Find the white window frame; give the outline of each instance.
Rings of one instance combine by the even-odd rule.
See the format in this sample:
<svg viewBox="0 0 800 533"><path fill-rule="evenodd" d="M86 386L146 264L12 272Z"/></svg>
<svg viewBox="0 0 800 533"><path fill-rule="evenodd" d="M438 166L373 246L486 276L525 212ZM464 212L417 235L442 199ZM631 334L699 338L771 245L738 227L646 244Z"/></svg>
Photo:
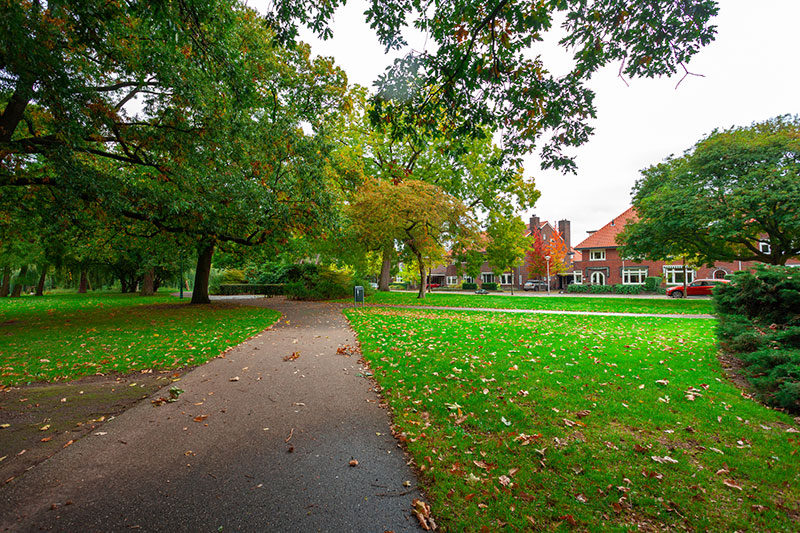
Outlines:
<svg viewBox="0 0 800 533"><path fill-rule="evenodd" d="M475 283L475 280L471 276L465 275L463 277L463 282L466 283Z"/></svg>
<svg viewBox="0 0 800 533"><path fill-rule="evenodd" d="M602 261L606 260L606 252L605 248L600 250L589 250L589 261Z"/></svg>
<svg viewBox="0 0 800 533"><path fill-rule="evenodd" d="M622 285L645 285L645 279L648 274L648 269L645 267L623 267L622 272Z"/></svg>
<svg viewBox="0 0 800 533"><path fill-rule="evenodd" d="M573 278L573 283L578 284L582 284L583 282L583 272L579 271L575 271L577 272L572 272Z"/></svg>
<svg viewBox="0 0 800 533"><path fill-rule="evenodd" d="M760 252L766 254L770 254L771 252L771 246L769 241L761 240L763 241L759 241L759 248Z"/></svg>
<svg viewBox="0 0 800 533"><path fill-rule="evenodd" d="M663 270L664 278L666 285L671 286L683 285L684 283L682 278L683 272L683 265L664 265ZM686 267L687 276L686 285L694 281L696 273L694 269Z"/></svg>
<svg viewBox="0 0 800 533"><path fill-rule="evenodd" d="M489 272L484 272L482 273L481 274L481 282L484 283L494 283L495 281L495 277L493 273Z"/></svg>
<svg viewBox="0 0 800 533"><path fill-rule="evenodd" d="M596 270L591 272L590 276L590 280L592 285L606 285L606 281L607 277L605 273L601 270ZM599 283L596 281L596 277L601 278Z"/></svg>
<svg viewBox="0 0 800 533"><path fill-rule="evenodd" d="M448 286L452 286L457 284L458 282L458 277L456 276L447 276L446 279L446 285Z"/></svg>
<svg viewBox="0 0 800 533"><path fill-rule="evenodd" d="M500 284L503 285L511 285L513 281L513 274L509 273L504 273L500 275Z"/></svg>

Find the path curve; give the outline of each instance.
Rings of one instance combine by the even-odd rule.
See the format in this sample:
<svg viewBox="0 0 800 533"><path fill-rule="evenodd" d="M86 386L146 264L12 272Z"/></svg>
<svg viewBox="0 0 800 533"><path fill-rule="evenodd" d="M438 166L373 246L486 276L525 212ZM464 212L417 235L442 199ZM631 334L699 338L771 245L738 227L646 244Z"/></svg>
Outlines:
<svg viewBox="0 0 800 533"><path fill-rule="evenodd" d="M369 379L364 379L358 353L347 355L336 352L339 347L356 345L355 337L337 305L259 298L237 302L274 308L285 314L278 324L220 357L186 374L176 385L185 390L177 402L156 407L144 401L0 489L0 528L15 531L49 530L56 531L318 531L420 531L411 514L411 499L420 497L413 474L390 431L389 420ZM296 351L298 359L283 361ZM157 395L167 396L166 388Z"/></svg>

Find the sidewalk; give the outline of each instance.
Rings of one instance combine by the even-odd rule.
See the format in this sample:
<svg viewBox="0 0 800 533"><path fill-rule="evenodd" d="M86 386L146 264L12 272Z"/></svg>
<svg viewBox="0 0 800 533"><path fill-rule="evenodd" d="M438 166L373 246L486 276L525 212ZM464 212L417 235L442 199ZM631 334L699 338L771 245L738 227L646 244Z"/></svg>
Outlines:
<svg viewBox="0 0 800 533"><path fill-rule="evenodd" d="M358 354L348 354L356 341L337 305L287 302L280 298L238 300L245 304L270 307L285 313L278 325L186 375L175 384L185 391L176 402L154 407L146 400L0 489L0 528L16 531L118 531L131 529L141 531L419 531L411 512L411 499L420 497L413 474L390 431L388 417L369 381L363 377Z"/></svg>

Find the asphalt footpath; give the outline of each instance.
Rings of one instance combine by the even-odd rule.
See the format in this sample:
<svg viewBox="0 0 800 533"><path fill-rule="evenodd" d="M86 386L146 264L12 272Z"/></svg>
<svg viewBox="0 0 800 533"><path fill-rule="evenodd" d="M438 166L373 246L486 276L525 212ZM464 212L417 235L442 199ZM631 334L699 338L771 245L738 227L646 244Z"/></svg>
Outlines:
<svg viewBox="0 0 800 533"><path fill-rule="evenodd" d="M284 314L275 326L216 359L186 374L175 385L184 390L176 402L154 406L148 398L0 489L0 529L14 531L177 531L384 532L421 531L412 513L412 499L421 497L407 459L390 432L389 418L359 360L355 337L337 306L323 303L300 303L260 298L239 302L275 308ZM169 396L167 386L153 398Z"/></svg>

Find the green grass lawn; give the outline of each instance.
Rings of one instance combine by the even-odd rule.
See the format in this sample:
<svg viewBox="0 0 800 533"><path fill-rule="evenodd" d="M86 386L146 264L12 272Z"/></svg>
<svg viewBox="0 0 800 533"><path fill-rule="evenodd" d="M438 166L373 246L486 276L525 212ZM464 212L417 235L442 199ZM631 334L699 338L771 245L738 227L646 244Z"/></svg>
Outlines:
<svg viewBox="0 0 800 533"><path fill-rule="evenodd" d="M375 375L392 410L396 432L413 455L435 515L447 531L510 530L625 530L800 531L800 435L792 418L747 399L726 379L716 357L713 320L696 319L531 315L457 311L363 308L346 311Z"/></svg>
<svg viewBox="0 0 800 533"><path fill-rule="evenodd" d="M61 381L98 373L124 373L146 369L168 369L201 364L266 328L278 319L279 313L271 310L225 304L190 306L188 302L164 295L150 296L107 294L64 295L0 299L0 385L16 385L34 382Z"/></svg>
<svg viewBox="0 0 800 533"><path fill-rule="evenodd" d="M419 300L415 293L403 292L379 292L366 298L367 304L412 305L424 305L442 307L463 307L513 309L550 310L629 313L676 314L712 314L714 304L708 299L671 299L615 297L553 296L529 297L491 294L481 295L458 293L428 293L425 299Z"/></svg>

